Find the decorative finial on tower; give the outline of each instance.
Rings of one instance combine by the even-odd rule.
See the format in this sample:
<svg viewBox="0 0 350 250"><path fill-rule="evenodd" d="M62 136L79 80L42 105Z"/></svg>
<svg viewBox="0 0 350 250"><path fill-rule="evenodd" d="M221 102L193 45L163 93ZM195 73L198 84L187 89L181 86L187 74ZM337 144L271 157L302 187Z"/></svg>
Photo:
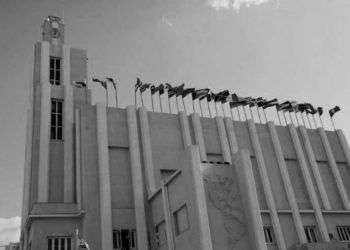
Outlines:
<svg viewBox="0 0 350 250"><path fill-rule="evenodd" d="M51 43L56 45L60 45L64 43L64 25L63 21L60 17L54 16L48 16L44 21L42 27L42 32L43 40Z"/></svg>

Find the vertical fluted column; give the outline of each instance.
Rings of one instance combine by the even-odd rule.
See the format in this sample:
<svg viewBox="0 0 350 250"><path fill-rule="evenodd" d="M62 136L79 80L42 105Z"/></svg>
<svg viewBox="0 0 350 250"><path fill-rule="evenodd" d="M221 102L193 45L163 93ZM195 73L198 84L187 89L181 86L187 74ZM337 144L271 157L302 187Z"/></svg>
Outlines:
<svg viewBox="0 0 350 250"><path fill-rule="evenodd" d="M224 120L225 122L226 131L227 131L228 140L231 150L231 154L238 152L238 144L236 136L234 131L233 122L231 118L226 117Z"/></svg>
<svg viewBox="0 0 350 250"><path fill-rule="evenodd" d="M128 132L129 146L130 160L132 181L134 202L135 211L135 215L137 235L137 244L139 250L147 250L148 248L147 234L146 219L145 209L144 190L144 184L141 163L141 158L139 146L139 141L137 120L135 106L127 106L127 118Z"/></svg>
<svg viewBox="0 0 350 250"><path fill-rule="evenodd" d="M191 116L192 123L194 132L195 142L199 147L200 159L203 161L207 161L207 156L206 151L203 134L202 128L200 120L198 113L192 113Z"/></svg>
<svg viewBox="0 0 350 250"><path fill-rule="evenodd" d="M166 228L166 236L168 248L168 250L175 250L174 237L173 231L171 214L169 202L169 198L167 186L164 183L164 181L162 181L161 186L162 197L163 205L163 210Z"/></svg>
<svg viewBox="0 0 350 250"><path fill-rule="evenodd" d="M302 174L307 190L311 203L315 212L315 216L321 236L323 241L329 241L329 237L326 226L317 197L312 181L311 176L308 169L301 145L295 126L289 123L288 127L294 147L299 165L301 169Z"/></svg>
<svg viewBox="0 0 350 250"><path fill-rule="evenodd" d="M180 110L179 115L181 130L182 138L184 146L185 147L186 147L192 144L191 139L189 125L188 117L182 110L181 112Z"/></svg>
<svg viewBox="0 0 350 250"><path fill-rule="evenodd" d="M147 185L148 193L149 195L153 193L156 189L155 177L153 161L152 156L152 151L150 135L149 124L148 116L147 111L145 107L140 107L139 110L140 129L141 135L142 150L143 160L145 168L145 172L147 177Z"/></svg>
<svg viewBox="0 0 350 250"><path fill-rule="evenodd" d="M299 129L305 148L313 174L315 178L316 184L318 188L324 208L327 210L331 210L331 206L326 191L316 160L308 134L306 129L304 126L300 126Z"/></svg>
<svg viewBox="0 0 350 250"><path fill-rule="evenodd" d="M348 144L344 134L342 130L338 129L339 130L336 130L337 135L341 146L343 150L347 163L348 167L350 167L350 151L349 144Z"/></svg>
<svg viewBox="0 0 350 250"><path fill-rule="evenodd" d="M231 163L231 160L230 149L228 141L223 118L219 116L216 116L215 119L218 131L221 148L221 150L223 157L224 162L228 162Z"/></svg>
<svg viewBox="0 0 350 250"><path fill-rule="evenodd" d="M200 157L199 153L198 146L190 146L186 149L188 149L190 156L190 167L189 171L192 178L192 181L194 188L195 208L197 211L196 213L198 217L197 217L199 224L199 235L201 247L198 249L205 250L213 250L209 222L205 193L204 187L203 180L200 170Z"/></svg>
<svg viewBox="0 0 350 250"><path fill-rule="evenodd" d="M307 242L300 214L292 184L289 175L285 161L281 145L278 136L275 126L272 122L268 122L268 127L272 141L273 146L281 175L289 204L291 208L292 212L293 221L295 226L299 241L299 243L305 243Z"/></svg>
<svg viewBox="0 0 350 250"><path fill-rule="evenodd" d="M267 203L270 213L270 215L278 247L279 250L287 250L283 235L282 230L278 216L276 207L273 195L272 190L267 171L264 160L263 155L258 136L254 122L251 120L247 120L248 128L251 140L252 145L257 162L259 174L261 179Z"/></svg>
<svg viewBox="0 0 350 250"><path fill-rule="evenodd" d="M106 106L100 102L96 107L97 109L97 137L98 159L99 186L100 216L101 220L100 224L101 230L101 250L109 250L113 248L112 239L112 217L111 198L110 177L109 156L107 128L107 121Z"/></svg>
<svg viewBox="0 0 350 250"><path fill-rule="evenodd" d="M258 201L258 197L256 189L256 185L252 168L249 151L245 149L233 154L232 158L234 163L240 190L240 196L244 205L244 210L247 222L248 228L249 242L253 249L254 250L267 250L267 248L263 232L263 224L262 220Z"/></svg>
<svg viewBox="0 0 350 250"><path fill-rule="evenodd" d="M40 127L39 150L38 180L38 191L37 202L48 202L49 190L49 147L50 134L51 104L51 96L50 98L51 90L49 80L49 42L41 42L41 57L40 80L40 85L41 89L40 94Z"/></svg>
<svg viewBox="0 0 350 250"><path fill-rule="evenodd" d="M81 121L80 110L76 108L75 115L75 170L76 168L75 174L76 186L75 190L76 194L76 202L80 211L81 207L82 200L81 191Z"/></svg>
<svg viewBox="0 0 350 250"><path fill-rule="evenodd" d="M327 156L328 161L338 189L343 205L346 210L350 210L350 203L348 195L344 185L337 165L333 154L326 134L323 128L318 128L319 133Z"/></svg>
<svg viewBox="0 0 350 250"><path fill-rule="evenodd" d="M72 203L74 200L74 182L73 159L73 123L74 119L73 94L73 88L70 81L70 48L67 46L63 46L63 62L62 66L63 72L64 98L64 120L63 132L64 146L64 202L68 203Z"/></svg>

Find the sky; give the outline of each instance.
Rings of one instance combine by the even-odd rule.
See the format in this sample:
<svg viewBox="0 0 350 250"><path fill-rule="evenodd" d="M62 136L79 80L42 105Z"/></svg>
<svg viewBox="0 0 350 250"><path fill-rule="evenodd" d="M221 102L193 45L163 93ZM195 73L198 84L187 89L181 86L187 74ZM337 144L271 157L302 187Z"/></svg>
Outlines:
<svg viewBox="0 0 350 250"><path fill-rule="evenodd" d="M343 129L349 139L350 109L349 105L350 83L350 2L345 0L171 0L64 0L0 0L0 213L0 235L11 232L13 237L18 234L17 230L21 208L25 136L26 110L28 106L28 88L32 78L33 62L33 44L41 39L41 23L47 15L63 15L66 26L66 44L88 50L90 76L101 77L110 76L118 78L120 107L133 103L133 87L136 77L152 82L184 83L197 88L209 87L216 91L227 89L245 96L259 96L310 103L328 108L338 105L343 109L336 116L336 126ZM94 87L93 98L95 102L103 101L103 89ZM8 241L10 236L0 236L0 245ZM325 118L328 127L330 122Z"/></svg>

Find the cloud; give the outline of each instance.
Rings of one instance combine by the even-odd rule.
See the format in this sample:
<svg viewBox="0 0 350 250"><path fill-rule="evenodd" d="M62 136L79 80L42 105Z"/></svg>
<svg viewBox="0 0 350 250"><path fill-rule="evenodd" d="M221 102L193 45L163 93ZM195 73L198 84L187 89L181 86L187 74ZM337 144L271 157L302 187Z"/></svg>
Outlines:
<svg viewBox="0 0 350 250"><path fill-rule="evenodd" d="M228 9L232 8L236 10L239 10L243 5L247 7L249 7L252 5L259 5L265 3L266 3L270 0L206 0L208 1L208 5L212 7L217 10Z"/></svg>
<svg viewBox="0 0 350 250"><path fill-rule="evenodd" d="M0 218L0 245L7 244L10 242L17 242L19 241L20 233L20 228L21 218L17 216L10 218Z"/></svg>

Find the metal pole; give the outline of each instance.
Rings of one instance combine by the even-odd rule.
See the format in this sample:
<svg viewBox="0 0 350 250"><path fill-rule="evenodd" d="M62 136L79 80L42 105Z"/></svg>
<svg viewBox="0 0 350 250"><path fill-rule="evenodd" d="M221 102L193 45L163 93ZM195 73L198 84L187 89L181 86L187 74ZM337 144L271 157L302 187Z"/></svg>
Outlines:
<svg viewBox="0 0 350 250"><path fill-rule="evenodd" d="M319 118L322 128L324 128L324 126L322 118L320 114L318 114Z"/></svg>
<svg viewBox="0 0 350 250"><path fill-rule="evenodd" d="M294 125L293 118L292 120L291 112L289 110L289 115L291 123Z"/></svg>
<svg viewBox="0 0 350 250"><path fill-rule="evenodd" d="M141 101L142 106L144 106L143 97L141 92L140 91Z"/></svg>
<svg viewBox="0 0 350 250"><path fill-rule="evenodd" d="M179 97L175 96L176 100L176 103L178 114L180 110L179 107L178 98Z"/></svg>
<svg viewBox="0 0 350 250"><path fill-rule="evenodd" d="M237 105L236 109L238 114L239 121L243 120L241 118L239 107Z"/></svg>
<svg viewBox="0 0 350 250"><path fill-rule="evenodd" d="M153 94L151 94L151 102L153 113L154 111L154 105Z"/></svg>
<svg viewBox="0 0 350 250"><path fill-rule="evenodd" d="M276 111L280 125L282 125L282 123L280 117L279 112L276 106L275 105Z"/></svg>
<svg viewBox="0 0 350 250"><path fill-rule="evenodd" d="M312 115L315 126L315 128L317 128L317 124L314 114Z"/></svg>
<svg viewBox="0 0 350 250"><path fill-rule="evenodd" d="M201 100L198 100L199 105L200 109L201 116L204 117L203 114L203 112L201 104Z"/></svg>
<svg viewBox="0 0 350 250"><path fill-rule="evenodd" d="M106 87L105 91L106 95L106 107L108 107L108 91Z"/></svg>
<svg viewBox="0 0 350 250"><path fill-rule="evenodd" d="M260 115L259 108L257 105L256 108L258 116L260 123L262 123L261 116Z"/></svg>
<svg viewBox="0 0 350 250"><path fill-rule="evenodd" d="M116 108L118 108L118 92L117 88L118 88L117 84L115 84L115 96L116 104Z"/></svg>
<svg viewBox="0 0 350 250"><path fill-rule="evenodd" d="M312 126L308 115L306 112L306 116L310 127L312 130Z"/></svg>
<svg viewBox="0 0 350 250"><path fill-rule="evenodd" d="M298 126L300 126L299 120L298 119L297 114L298 113L294 112L296 120Z"/></svg>
<svg viewBox="0 0 350 250"><path fill-rule="evenodd" d="M184 99L185 98L181 97L184 110L185 114L187 114L186 108L185 104Z"/></svg>
<svg viewBox="0 0 350 250"><path fill-rule="evenodd" d="M264 108L263 107L263 111L266 123L268 122L267 115Z"/></svg>
<svg viewBox="0 0 350 250"><path fill-rule="evenodd" d="M207 101L207 106L209 113L211 119L212 117L210 106L208 100Z"/></svg>
<svg viewBox="0 0 350 250"><path fill-rule="evenodd" d="M251 118L254 122L254 118L251 107L248 105L248 107L250 111Z"/></svg>
<svg viewBox="0 0 350 250"><path fill-rule="evenodd" d="M222 101L221 103L220 101L222 110L223 116L224 117L225 117L225 113L223 105Z"/></svg>
<svg viewBox="0 0 350 250"><path fill-rule="evenodd" d="M245 106L242 106L242 108L244 112L245 119L247 120L247 114L245 108Z"/></svg>
<svg viewBox="0 0 350 250"><path fill-rule="evenodd" d="M171 100L168 95L168 100L169 112L172 113L171 106Z"/></svg>
<svg viewBox="0 0 350 250"><path fill-rule="evenodd" d="M192 101L193 113L195 113L196 112L193 98L192 97Z"/></svg>
<svg viewBox="0 0 350 250"><path fill-rule="evenodd" d="M162 102L161 98L161 94L159 92L159 96L158 94L159 98L159 100L161 112L163 112Z"/></svg>
<svg viewBox="0 0 350 250"><path fill-rule="evenodd" d="M285 122L285 125L289 124L287 122L287 120L285 114L285 113L286 112L282 111Z"/></svg>
<svg viewBox="0 0 350 250"><path fill-rule="evenodd" d="M302 111L300 114L302 121L302 122L306 129L306 125L303 114L302 115Z"/></svg>
<svg viewBox="0 0 350 250"><path fill-rule="evenodd" d="M231 119L234 120L233 110L230 108Z"/></svg>
<svg viewBox="0 0 350 250"><path fill-rule="evenodd" d="M214 100L214 104L216 112L216 116L218 116L218 112L216 102Z"/></svg>
<svg viewBox="0 0 350 250"><path fill-rule="evenodd" d="M334 132L336 130L334 122L333 117L329 117L331 118L331 122L333 127Z"/></svg>
<svg viewBox="0 0 350 250"><path fill-rule="evenodd" d="M136 92L138 91L134 91L134 104L136 109L137 103Z"/></svg>

